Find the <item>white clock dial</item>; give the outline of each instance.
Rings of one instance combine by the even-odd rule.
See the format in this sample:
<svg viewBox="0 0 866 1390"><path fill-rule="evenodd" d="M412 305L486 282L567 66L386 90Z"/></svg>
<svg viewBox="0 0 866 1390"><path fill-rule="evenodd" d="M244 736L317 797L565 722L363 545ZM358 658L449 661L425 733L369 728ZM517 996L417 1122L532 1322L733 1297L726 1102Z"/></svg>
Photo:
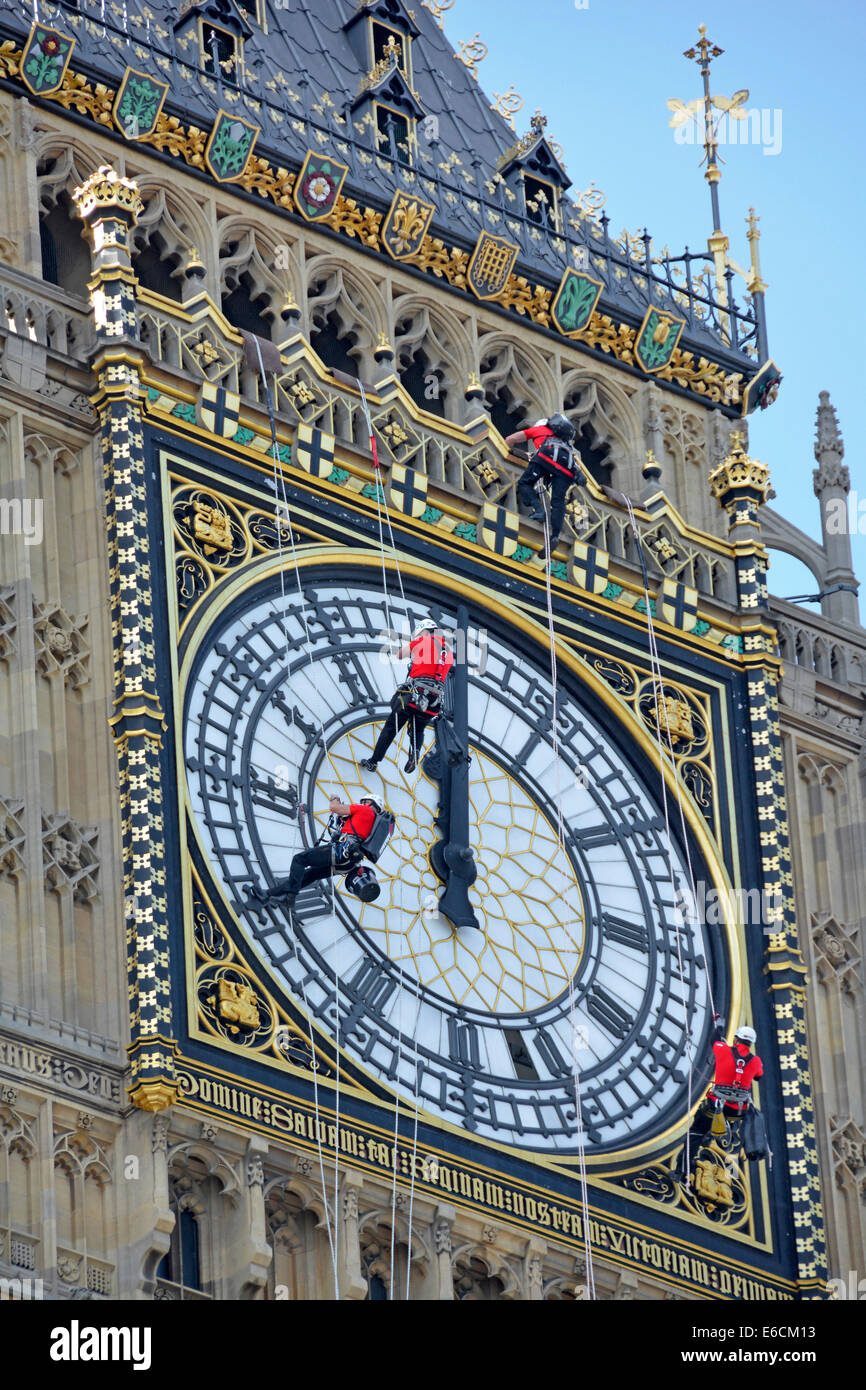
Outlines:
<svg viewBox="0 0 866 1390"><path fill-rule="evenodd" d="M375 774L361 770L404 668L382 650L386 630L431 614L452 627L457 608L445 591L418 590L388 607L366 571L340 574L325 567L304 575L306 611L293 593L284 614L273 586L249 593L212 625L193 663L185 710L185 750L190 802L214 874L251 944L292 996L364 1067L423 1108L479 1135L528 1149L576 1151L572 1060L577 1056L588 1148L621 1149L662 1129L684 1110L688 1038L699 1041L708 1025L707 965L699 944L675 913L675 875L687 882L680 850L667 844L662 818L642 779L564 677L558 691L558 755L551 743L551 689L545 650L513 643L477 605L472 624L487 628L486 668L469 670L469 841L478 872L468 894L479 926L455 930L436 908L444 886L434 871L440 786L424 766L410 777L402 770L407 748L395 742ZM375 870L383 891L376 902L361 905L341 884L301 893L294 918L276 901L263 908L248 898L249 883L270 884L287 874L294 853L321 834L331 791L356 801L366 789L379 791L397 818L397 831ZM558 841L557 793L565 845Z"/></svg>

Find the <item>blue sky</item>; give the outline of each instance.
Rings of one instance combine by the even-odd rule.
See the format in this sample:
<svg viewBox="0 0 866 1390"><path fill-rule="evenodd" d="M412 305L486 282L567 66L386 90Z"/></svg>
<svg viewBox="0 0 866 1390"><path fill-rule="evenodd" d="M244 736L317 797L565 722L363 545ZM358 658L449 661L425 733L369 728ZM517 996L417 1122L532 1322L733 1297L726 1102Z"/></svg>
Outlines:
<svg viewBox="0 0 866 1390"><path fill-rule="evenodd" d="M699 67L681 55L697 41L700 21L724 54L714 62L711 90L727 96L748 87L748 107L767 111L767 153L760 144L722 147L721 211L733 258L748 267L745 218L752 204L760 219L762 273L768 284L767 311L770 351L785 376L774 406L750 418L751 452L769 465L777 497L772 505L811 535L820 538L818 504L812 489L814 426L819 389L828 389L839 419L853 488L864 498L863 525L866 532L866 471L862 380L863 288L864 167L862 93L866 6L861 3L731 0L722 8L680 0L578 0L492 0L458 0L442 18L453 47L478 33L490 50L478 67L479 80L490 97L513 84L526 103L515 119L521 134L537 106L548 116L547 133L561 144L574 192L594 184L606 194L612 234L648 228L656 248L701 250L712 227L700 146L676 143L666 99L690 100L702 93ZM775 555L770 588L783 595L815 590L813 580L797 561ZM866 534L853 536L855 568L866 581Z"/></svg>

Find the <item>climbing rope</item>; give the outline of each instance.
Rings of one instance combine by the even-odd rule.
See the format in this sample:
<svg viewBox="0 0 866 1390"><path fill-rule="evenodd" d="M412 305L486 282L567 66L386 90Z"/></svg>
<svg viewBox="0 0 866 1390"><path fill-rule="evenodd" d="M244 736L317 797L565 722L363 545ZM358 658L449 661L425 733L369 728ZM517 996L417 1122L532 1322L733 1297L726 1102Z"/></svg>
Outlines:
<svg viewBox="0 0 866 1390"><path fill-rule="evenodd" d="M558 711L558 669L551 583L552 553L550 527L550 500L541 480L536 486L541 499L544 516L546 598L550 654L552 701L551 718L551 739L554 757L555 803L557 810L557 838L560 855L565 858L565 834L563 818L559 750ZM576 1003L574 989L574 971L569 971L569 1019L575 1110L579 1179L587 1284L589 1299L594 1301L596 1296L591 1244L588 1186L585 1152L585 1137L580 1088L580 1073L577 1052L577 1037L575 1022ZM569 929L565 928L579 958L579 949Z"/></svg>
<svg viewBox="0 0 866 1390"><path fill-rule="evenodd" d="M396 632L388 589L384 524L387 524L394 566L404 612L408 621L409 614L392 525L387 507L383 507L384 490L382 485L377 443L364 385L360 378L356 378L375 470L373 488L377 511L379 543L381 557L383 590L389 634ZM399 1091L395 1091L395 1115L392 1163L392 1195L389 1298L393 1299L396 1282L395 1267L396 1211L400 1104ZM408 1300L411 1272L411 1255L414 1184L414 1165L417 1148L418 1116L418 1079L416 1066L416 1081L414 1099L414 1131L408 1233L406 1295ZM402 966L396 962L400 995L397 1030L398 1043L397 1062L397 1078L402 1060L403 1038L402 1019L404 978ZM417 754L414 719L410 718L405 726L409 728L410 751L417 762ZM404 920L404 876L400 874L400 920ZM401 753L403 728L398 733L395 755L398 759Z"/></svg>
<svg viewBox="0 0 866 1390"><path fill-rule="evenodd" d="M311 671L314 664L306 598L302 585L284 472L278 444L274 403L264 366L257 336L255 342L261 378L265 394L270 423L275 501L275 525L281 598L280 619L285 646L285 667L288 680L290 645L287 622L287 600L281 524L284 518L287 528L305 638L306 653ZM325 1175L321 1131L319 1090L312 1017L303 972L300 977L301 991L308 1020L318 1156L327 1234L334 1275L335 1300L339 1300L339 1111L340 1093L339 1038L339 972L337 966L335 925L334 960L336 1029L335 1050L335 1120L334 1215L332 1227ZM329 880L332 917L336 918L336 886L333 872ZM327 744L323 723L320 717L319 726L323 754L327 756ZM299 789L299 831L304 810Z"/></svg>
<svg viewBox="0 0 866 1390"><path fill-rule="evenodd" d="M627 510L636 545L641 568L647 624L650 661L656 712L655 720L669 872L677 890L679 900L676 905L684 923L686 915L678 874L674 871L666 779L664 775L663 724L666 737L679 813L682 843L684 847L692 910L689 914L697 930L706 965L707 987L713 1017L718 1018L713 994L709 960L701 920L696 910L697 894L686 826L686 818L674 753L670 722L662 713L664 709L664 684L652 610L646 561L632 502L625 494L621 494ZM688 1059L687 1114L691 1114L692 1102L694 1062L694 1047L688 1028L689 1015L685 997L685 979L682 962L682 945L679 922L676 924L675 937L684 1016L687 1024L686 1049ZM685 1184L689 1188L691 1175L691 1127L689 1123L686 1134L684 1160Z"/></svg>

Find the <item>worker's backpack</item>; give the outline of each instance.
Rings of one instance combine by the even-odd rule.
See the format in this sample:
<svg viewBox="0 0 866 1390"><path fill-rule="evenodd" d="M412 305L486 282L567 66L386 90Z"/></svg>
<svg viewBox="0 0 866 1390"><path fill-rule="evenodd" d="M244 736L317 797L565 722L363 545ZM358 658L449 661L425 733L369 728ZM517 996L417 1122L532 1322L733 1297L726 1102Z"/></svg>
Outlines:
<svg viewBox="0 0 866 1390"><path fill-rule="evenodd" d="M395 829L395 819L392 813L386 810L377 813L372 827L368 835L360 844L363 855L374 862L377 862Z"/></svg>
<svg viewBox="0 0 866 1390"><path fill-rule="evenodd" d="M765 1159L770 1153L769 1145L763 1115L751 1104L743 1120L741 1140L747 1159L752 1160Z"/></svg>
<svg viewBox="0 0 866 1390"><path fill-rule="evenodd" d="M530 464L538 466L549 478L551 474L560 474L568 476L571 480L579 484L585 483L585 476L580 467L580 457L573 448L555 436L552 435L541 441L530 460Z"/></svg>

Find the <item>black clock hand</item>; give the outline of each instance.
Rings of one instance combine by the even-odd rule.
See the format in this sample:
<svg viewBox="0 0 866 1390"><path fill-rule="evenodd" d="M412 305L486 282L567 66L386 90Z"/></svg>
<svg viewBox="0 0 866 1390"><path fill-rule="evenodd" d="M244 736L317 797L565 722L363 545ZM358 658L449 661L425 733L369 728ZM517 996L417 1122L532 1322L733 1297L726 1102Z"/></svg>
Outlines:
<svg viewBox="0 0 866 1390"><path fill-rule="evenodd" d="M447 873L446 888L439 900L439 910L454 927L478 927L478 922L469 900L468 890L477 877L477 868L469 841L469 771L470 757L468 751L468 669L464 639L462 659L455 662L450 679L452 683L453 731L462 751L462 757L455 765L448 767L440 738L440 759L442 764L441 805L447 806L447 828L443 826L443 841L441 845L441 860ZM457 612L457 630L465 635L468 629L468 612L462 605Z"/></svg>

